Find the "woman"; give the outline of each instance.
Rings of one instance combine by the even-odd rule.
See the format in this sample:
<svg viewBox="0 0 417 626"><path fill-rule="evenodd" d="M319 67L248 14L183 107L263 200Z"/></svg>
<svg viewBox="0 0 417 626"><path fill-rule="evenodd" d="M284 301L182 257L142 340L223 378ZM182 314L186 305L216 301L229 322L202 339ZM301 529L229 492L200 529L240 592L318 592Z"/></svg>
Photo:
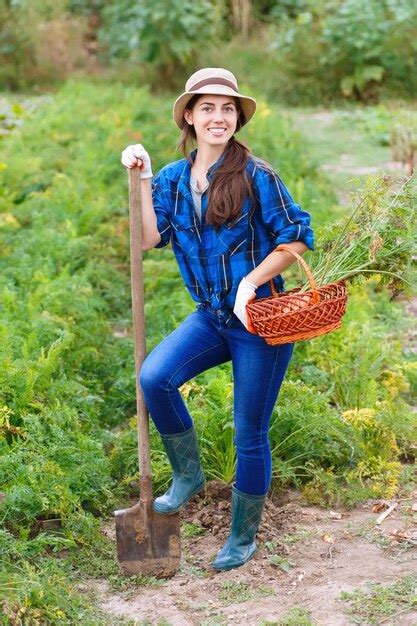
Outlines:
<svg viewBox="0 0 417 626"><path fill-rule="evenodd" d="M184 93L174 102L173 117L181 132L178 146L186 156L189 141L196 141L198 147L187 157L166 166L152 179L150 156L141 144L127 147L121 156L125 168L140 167L142 180L143 249L160 248L171 242L183 278L192 298L198 303L195 310L147 356L142 365L139 380L149 412L160 434L173 470L172 484L166 493L154 501L154 509L163 515L177 512L195 494L203 490L205 483L193 421L179 392L179 387L198 374L214 366L231 360L234 380L234 418L237 459L236 480L232 487L232 514L231 529L226 543L217 555L212 567L217 570L230 569L244 564L256 551L255 539L272 475L271 451L268 438L269 420L293 350L293 344L273 346L247 330L246 303L253 298L270 295L268 281L272 278L278 292L285 290L280 272L294 262L294 257L286 251L273 251L279 243L288 243L300 255L313 246L313 232L310 226L310 216L295 203L282 181L269 165L252 155L247 147L235 139L235 134L255 114L256 100L240 94L235 76L224 68L204 68L194 73L187 81Z"/></svg>

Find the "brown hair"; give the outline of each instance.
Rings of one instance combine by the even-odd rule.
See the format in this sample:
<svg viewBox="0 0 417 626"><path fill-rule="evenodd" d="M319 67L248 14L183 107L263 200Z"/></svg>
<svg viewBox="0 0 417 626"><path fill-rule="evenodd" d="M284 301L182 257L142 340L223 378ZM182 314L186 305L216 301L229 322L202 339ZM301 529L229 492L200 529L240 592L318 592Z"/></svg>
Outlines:
<svg viewBox="0 0 417 626"><path fill-rule="evenodd" d="M248 195L253 201L254 196L251 184L246 175L246 167L248 159L251 153L248 147L236 139L234 134L228 142L224 152L224 159L218 168L208 190L208 207L206 217L206 222L213 225L216 229L228 219L233 220L239 216L243 203ZM187 156L189 144L193 144L197 138L194 126L185 123L176 147L191 161ZM244 115L239 105L238 99L235 98L238 114L236 132L241 128L244 122ZM186 109L191 110L202 94L195 94L188 103Z"/></svg>

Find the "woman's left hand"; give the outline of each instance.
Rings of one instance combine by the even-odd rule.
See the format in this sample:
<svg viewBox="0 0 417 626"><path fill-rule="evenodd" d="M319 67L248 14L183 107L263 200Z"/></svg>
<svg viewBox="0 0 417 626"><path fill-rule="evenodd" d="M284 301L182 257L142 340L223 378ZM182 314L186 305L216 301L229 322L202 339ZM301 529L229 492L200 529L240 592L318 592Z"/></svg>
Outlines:
<svg viewBox="0 0 417 626"><path fill-rule="evenodd" d="M256 298L255 290L257 289L257 286L243 278L239 284L236 297L233 312L247 329L247 325L246 304L250 301Z"/></svg>

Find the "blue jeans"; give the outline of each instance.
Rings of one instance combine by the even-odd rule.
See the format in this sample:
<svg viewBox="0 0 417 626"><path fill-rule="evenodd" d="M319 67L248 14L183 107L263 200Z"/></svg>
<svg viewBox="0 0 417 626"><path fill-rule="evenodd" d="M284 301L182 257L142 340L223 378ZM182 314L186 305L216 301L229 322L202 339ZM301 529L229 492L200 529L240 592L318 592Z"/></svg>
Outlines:
<svg viewBox="0 0 417 626"><path fill-rule="evenodd" d="M215 311L208 305L198 305L197 310L187 316L181 324L150 352L143 362L139 379L147 407L158 431L162 434L176 434L188 429L194 424L179 391L180 386L203 371L231 360L234 380L234 441L237 453L236 488L243 492L256 495L266 495L270 485L272 472L272 463L268 432L271 415L294 348L294 343L273 346L269 345L260 337L249 332L234 314L227 323L228 315L222 311Z"/></svg>

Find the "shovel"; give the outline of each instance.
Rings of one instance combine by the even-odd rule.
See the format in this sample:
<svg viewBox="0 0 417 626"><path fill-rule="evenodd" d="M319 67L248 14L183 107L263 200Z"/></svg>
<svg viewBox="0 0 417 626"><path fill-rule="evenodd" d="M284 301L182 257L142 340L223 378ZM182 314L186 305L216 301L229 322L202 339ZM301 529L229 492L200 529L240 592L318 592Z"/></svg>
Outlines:
<svg viewBox="0 0 417 626"><path fill-rule="evenodd" d="M117 557L122 573L165 578L171 577L177 570L180 560L180 529L179 514L161 515L152 509L152 489L149 442L149 417L140 386L136 377L137 422L140 484L140 501L130 508L115 511ZM142 250L142 222L140 172L139 167L128 170L129 180L130 257L133 324L136 372L139 372L146 354Z"/></svg>

